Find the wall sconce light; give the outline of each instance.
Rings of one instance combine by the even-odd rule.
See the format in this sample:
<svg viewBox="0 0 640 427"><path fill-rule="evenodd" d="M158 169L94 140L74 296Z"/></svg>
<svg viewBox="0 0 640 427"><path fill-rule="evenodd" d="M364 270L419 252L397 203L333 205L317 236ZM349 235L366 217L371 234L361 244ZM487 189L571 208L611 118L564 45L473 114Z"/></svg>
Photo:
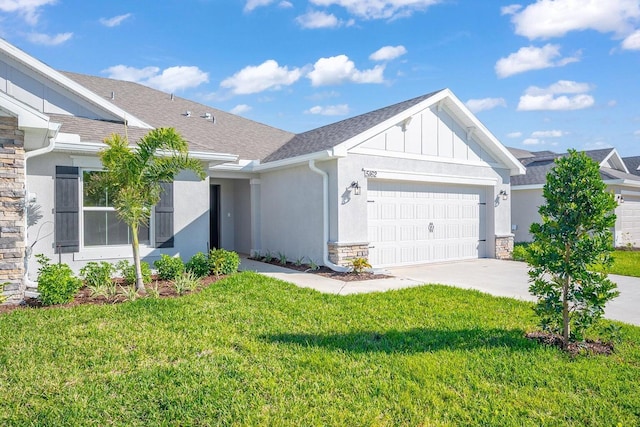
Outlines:
<svg viewBox="0 0 640 427"><path fill-rule="evenodd" d="M348 188L349 191L353 190L355 196L356 195L360 195L361 193L361 187L360 187L358 182L357 181L353 181Z"/></svg>
<svg viewBox="0 0 640 427"><path fill-rule="evenodd" d="M508 198L508 194L505 190L501 190L499 193L499 196L501 196L502 200L507 200Z"/></svg>
<svg viewBox="0 0 640 427"><path fill-rule="evenodd" d="M624 199L622 195L621 194L617 194L615 198L616 202L620 204L624 203Z"/></svg>

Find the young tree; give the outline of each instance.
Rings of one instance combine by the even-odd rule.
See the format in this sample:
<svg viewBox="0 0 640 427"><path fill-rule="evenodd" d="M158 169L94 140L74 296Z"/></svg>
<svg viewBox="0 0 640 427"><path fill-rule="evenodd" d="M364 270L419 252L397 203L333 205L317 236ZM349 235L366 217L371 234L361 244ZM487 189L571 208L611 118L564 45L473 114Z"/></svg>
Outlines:
<svg viewBox="0 0 640 427"><path fill-rule="evenodd" d="M106 190L110 200L119 218L127 224L131 230L133 255L136 272L136 290L144 292L144 286L141 270L138 233L141 225L147 225L153 206L159 202L161 193L161 182L173 182L177 174L184 170L191 170L202 180L206 175L199 160L188 157L188 144L173 128L159 128L151 131L139 141L137 147L129 147L127 139L115 134L105 140L107 147L99 153L105 172L92 175L88 186L90 193L100 193Z"/></svg>
<svg viewBox="0 0 640 427"><path fill-rule="evenodd" d="M543 193L546 203L539 208L542 224L534 223L530 229L533 239L529 255L530 292L539 299L535 308L544 330L562 334L565 349L571 339L581 339L585 329L602 317L606 303L618 295L617 286L607 278L607 273L594 271L594 266L600 266L599 270L604 270L611 265L613 247L611 229L614 225L616 217L613 211L616 205L613 195L607 191L599 172L599 165L585 154L570 150L567 156L556 159L556 166L549 172Z"/></svg>

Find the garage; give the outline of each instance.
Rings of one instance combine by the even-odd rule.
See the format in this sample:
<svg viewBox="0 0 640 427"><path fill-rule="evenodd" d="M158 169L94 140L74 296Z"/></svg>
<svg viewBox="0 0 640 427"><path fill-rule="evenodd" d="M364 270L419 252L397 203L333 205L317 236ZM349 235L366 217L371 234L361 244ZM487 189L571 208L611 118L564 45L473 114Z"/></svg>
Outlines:
<svg viewBox="0 0 640 427"><path fill-rule="evenodd" d="M367 203L368 212L369 260L374 267L394 266L485 257L486 245L486 202L485 187L470 186L370 180L368 184Z"/></svg>
<svg viewBox="0 0 640 427"><path fill-rule="evenodd" d="M618 218L618 224L616 224L616 246L626 246L630 244L635 247L640 246L640 196L624 194L624 203L620 203L616 211Z"/></svg>

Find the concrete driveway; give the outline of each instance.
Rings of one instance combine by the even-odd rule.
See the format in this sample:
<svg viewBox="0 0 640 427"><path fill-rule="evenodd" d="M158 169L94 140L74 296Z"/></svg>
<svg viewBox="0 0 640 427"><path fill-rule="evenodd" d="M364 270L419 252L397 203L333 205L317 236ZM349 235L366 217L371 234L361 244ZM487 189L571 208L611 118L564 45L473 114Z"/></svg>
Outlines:
<svg viewBox="0 0 640 427"><path fill-rule="evenodd" d="M497 260L493 259L479 259L466 261L391 268L387 270L395 277L422 283L439 283L469 289L474 289L497 296L510 297L528 301L535 301L534 297L528 292L529 285L527 264L522 262ZM614 275L609 275L610 279L617 284L620 295L608 304L605 309L605 317L611 319L633 324L640 325L640 278Z"/></svg>

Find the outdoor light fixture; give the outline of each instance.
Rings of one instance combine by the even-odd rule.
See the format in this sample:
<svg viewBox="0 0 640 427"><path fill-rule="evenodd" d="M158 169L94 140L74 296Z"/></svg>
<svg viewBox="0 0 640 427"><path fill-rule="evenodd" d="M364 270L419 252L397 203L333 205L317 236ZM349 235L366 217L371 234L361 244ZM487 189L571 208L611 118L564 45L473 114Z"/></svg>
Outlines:
<svg viewBox="0 0 640 427"><path fill-rule="evenodd" d="M505 190L501 190L498 195L502 197L502 200L507 200L508 196L508 194Z"/></svg>
<svg viewBox="0 0 640 427"><path fill-rule="evenodd" d="M618 202L620 204L624 203L624 199L622 195L621 194L617 194L615 199L617 203Z"/></svg>
<svg viewBox="0 0 640 427"><path fill-rule="evenodd" d="M354 195L360 195L361 193L361 187L360 187L358 182L357 181L353 181L348 188L349 190L353 189Z"/></svg>

